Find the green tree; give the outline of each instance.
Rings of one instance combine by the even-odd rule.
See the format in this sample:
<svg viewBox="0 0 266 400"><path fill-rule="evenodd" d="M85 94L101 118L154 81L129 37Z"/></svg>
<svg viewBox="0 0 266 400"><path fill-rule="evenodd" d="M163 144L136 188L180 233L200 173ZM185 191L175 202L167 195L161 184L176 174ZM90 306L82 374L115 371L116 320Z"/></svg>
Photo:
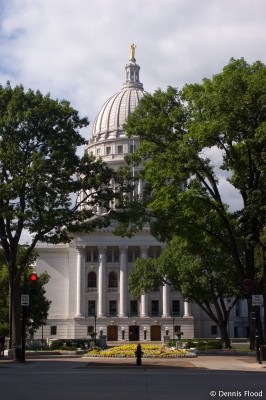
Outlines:
<svg viewBox="0 0 266 400"><path fill-rule="evenodd" d="M150 211L149 215L152 233L160 240L168 241L175 235L183 237L189 240L208 234L212 244L215 239L218 246L223 246L225 252L231 257L241 285L246 277L255 281L257 276L257 267L255 261L255 248L262 245L261 235L265 226L266 208L265 152L266 148L266 67L259 61L250 65L243 59L236 60L232 59L222 72L211 79L204 79L201 84L186 85L182 91L169 87L165 93L158 89L153 95L145 96L137 110L129 117L125 128L130 136L137 135L140 139L140 145L130 162L143 163L142 179L146 180L150 195L145 205ZM219 185L219 179L226 170L228 184L237 191L241 200L237 209L233 210L223 200L223 185ZM220 152L221 158L210 156L213 151ZM251 312L251 301L247 302Z"/></svg>
<svg viewBox="0 0 266 400"><path fill-rule="evenodd" d="M183 297L187 301L198 304L203 311L210 317L219 328L226 349L231 347L227 326L231 310L238 300L241 292L241 287L237 282L235 268L228 268L232 263L229 257L226 257L223 249L217 247L217 243L214 243L212 247L206 245L206 241L201 243L195 242L187 242L180 237L174 237L168 244L158 259L137 259L133 272L129 275L129 288L135 298L146 292L157 290L164 284L169 284L174 288L179 290Z"/></svg>
<svg viewBox="0 0 266 400"><path fill-rule="evenodd" d="M36 330L43 324L44 324L47 318L49 309L51 302L45 296L46 292L44 286L49 280L49 275L45 272L40 274L38 278L37 287L36 293L30 295L30 303L28 315L26 323L27 327L27 331L29 335L33 335ZM0 304L1 308L0 323L0 332L3 332L7 337L9 330L9 285L8 268L6 265L2 264L0 268ZM29 294L29 276L33 269L28 269L27 272L21 281L20 294ZM25 285L24 282L24 277L25 279Z"/></svg>
<svg viewBox="0 0 266 400"><path fill-rule="evenodd" d="M118 196L121 179L115 172L100 160L87 156L80 158L76 153L78 146L86 144L79 131L88 125L87 118L80 118L77 111L73 109L67 101L52 100L49 95L43 96L40 92L24 91L23 85L12 88L9 83L4 87L0 85L0 241L8 267L11 305L10 335L13 347L21 344L20 331L20 289L21 277L24 273L37 241L44 241L53 243L68 242L71 238L71 232L78 230L89 232L108 223L111 202ZM32 240L22 257L18 256L19 245L24 228L32 235ZM105 215L97 216L94 205L99 204L106 209ZM110 187L110 180L116 181L117 187Z"/></svg>

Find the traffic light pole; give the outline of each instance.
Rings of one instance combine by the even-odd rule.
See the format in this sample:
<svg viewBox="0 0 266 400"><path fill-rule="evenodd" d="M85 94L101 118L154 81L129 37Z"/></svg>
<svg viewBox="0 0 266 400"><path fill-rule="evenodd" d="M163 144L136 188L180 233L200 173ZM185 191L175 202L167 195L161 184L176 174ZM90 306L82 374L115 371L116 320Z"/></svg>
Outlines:
<svg viewBox="0 0 266 400"><path fill-rule="evenodd" d="M26 306L22 305L22 317L21 336L21 358L20 360L21 362L25 362L25 352L26 334ZM26 283L27 277L26 273L24 273L24 293L28 292L27 291L27 281Z"/></svg>
<svg viewBox="0 0 266 400"><path fill-rule="evenodd" d="M21 344L21 362L25 362L25 352L26 334L26 306L22 306L22 327Z"/></svg>
<svg viewBox="0 0 266 400"><path fill-rule="evenodd" d="M260 353L260 340L259 327L260 315L260 311L259 307L257 307L257 311L255 312L256 328L255 334L256 352L256 362L260 364L261 364Z"/></svg>

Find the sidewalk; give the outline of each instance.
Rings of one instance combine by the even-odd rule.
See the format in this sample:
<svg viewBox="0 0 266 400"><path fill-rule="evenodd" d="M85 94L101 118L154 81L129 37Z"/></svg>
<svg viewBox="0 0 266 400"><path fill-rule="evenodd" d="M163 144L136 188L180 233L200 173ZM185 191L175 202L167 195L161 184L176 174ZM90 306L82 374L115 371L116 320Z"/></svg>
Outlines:
<svg viewBox="0 0 266 400"><path fill-rule="evenodd" d="M164 368L204 370L247 371L266 372L266 361L262 361L260 365L256 361L256 357L252 355L240 355L236 354L232 355L199 355L194 358L175 358L171 359L163 358L142 358L142 366L136 366L136 362L135 358L113 358L78 356L74 357L64 356L43 356L39 354L38 356L27 358L25 364L29 364L39 362L55 362L80 363L82 367L93 368L132 368L136 369L145 368ZM9 364L8 366L22 364L5 357L0 357L0 367Z"/></svg>
<svg viewBox="0 0 266 400"><path fill-rule="evenodd" d="M136 359L116 358L84 357L83 359L88 361L87 366L93 368L102 368L111 367L122 368L126 367L147 368L178 368L219 370L250 371L257 371L266 372L266 361L264 361L260 364L257 363L254 356L240 356L234 355L230 356L216 355L212 355L208 356L204 355L200 355L195 358L179 358L173 359L161 358L142 358L142 366L136 366Z"/></svg>

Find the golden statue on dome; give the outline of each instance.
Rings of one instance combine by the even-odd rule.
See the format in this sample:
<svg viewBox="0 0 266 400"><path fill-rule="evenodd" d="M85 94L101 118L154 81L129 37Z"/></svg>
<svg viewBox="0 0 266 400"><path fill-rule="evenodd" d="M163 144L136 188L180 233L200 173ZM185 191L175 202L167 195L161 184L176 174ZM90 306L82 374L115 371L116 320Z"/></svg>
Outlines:
<svg viewBox="0 0 266 400"><path fill-rule="evenodd" d="M131 43L130 50L130 60L135 60L135 50L137 46L133 43L132 45Z"/></svg>

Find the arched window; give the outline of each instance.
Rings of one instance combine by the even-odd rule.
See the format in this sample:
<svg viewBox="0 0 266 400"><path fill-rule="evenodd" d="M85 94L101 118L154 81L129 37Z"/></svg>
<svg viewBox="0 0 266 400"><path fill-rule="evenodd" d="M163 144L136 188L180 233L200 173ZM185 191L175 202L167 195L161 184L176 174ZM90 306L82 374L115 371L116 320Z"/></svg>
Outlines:
<svg viewBox="0 0 266 400"><path fill-rule="evenodd" d="M117 278L117 273L113 271L109 273L108 282L109 289L110 288L117 288L118 283Z"/></svg>
<svg viewBox="0 0 266 400"><path fill-rule="evenodd" d="M97 286L97 280L96 273L94 272L89 272L88 275L88 288L96 288Z"/></svg>

